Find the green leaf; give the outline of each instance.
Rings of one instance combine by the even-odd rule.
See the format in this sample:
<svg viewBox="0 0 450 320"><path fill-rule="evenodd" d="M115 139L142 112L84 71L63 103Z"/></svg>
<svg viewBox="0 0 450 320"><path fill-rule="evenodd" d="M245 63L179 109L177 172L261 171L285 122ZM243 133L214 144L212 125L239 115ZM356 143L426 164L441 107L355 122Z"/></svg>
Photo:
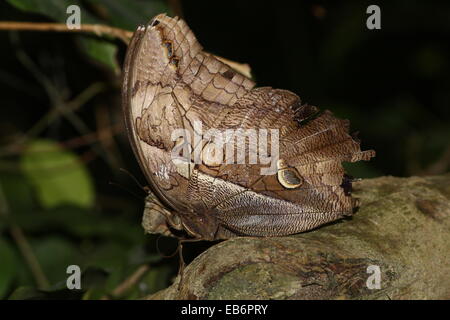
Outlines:
<svg viewBox="0 0 450 320"><path fill-rule="evenodd" d="M7 298L10 300L24 300L40 298L41 294L39 291L32 287L26 286L21 286L14 290L14 292Z"/></svg>
<svg viewBox="0 0 450 320"><path fill-rule="evenodd" d="M104 270L100 268L92 267L88 267L87 269L82 272L81 281L81 286L83 290L95 288L102 288L105 284L107 281L109 274L109 273Z"/></svg>
<svg viewBox="0 0 450 320"><path fill-rule="evenodd" d="M0 187L5 197L7 209L9 213L15 216L17 214L24 216L31 212L33 205L33 191L27 179L22 174L15 172L2 172L0 176ZM9 223L7 217L0 215L0 232L8 227Z"/></svg>
<svg viewBox="0 0 450 320"><path fill-rule="evenodd" d="M102 298L106 293L105 286L109 278L110 274L104 270L100 268L92 267L88 267L82 274L82 283L81 281L82 290L85 292L82 297L82 300L97 300Z"/></svg>
<svg viewBox="0 0 450 320"><path fill-rule="evenodd" d="M40 0L7 0L10 4L23 11L41 14L54 19L61 22L65 21L67 17L66 9L69 5L73 4L73 1L67 0L48 0L44 1Z"/></svg>
<svg viewBox="0 0 450 320"><path fill-rule="evenodd" d="M86 37L84 38L80 38L79 42L85 53L91 58L99 62L104 65L108 66L117 74L121 71L116 58L117 53L117 49L116 45L104 41L99 39Z"/></svg>
<svg viewBox="0 0 450 320"><path fill-rule="evenodd" d="M0 299L4 297L8 290L11 284L14 279L16 273L15 270L16 262L16 258L13 250L7 242L0 238Z"/></svg>
<svg viewBox="0 0 450 320"><path fill-rule="evenodd" d="M2 172L0 176L0 184L3 190L6 199L8 203L9 211L14 214L19 213L26 213L30 212L33 206L33 196L32 189L27 178L19 172Z"/></svg>
<svg viewBox="0 0 450 320"><path fill-rule="evenodd" d="M51 236L41 240L35 240L32 244L35 253L38 261L40 263L44 273L47 277L50 283L53 284L67 279L68 275L66 272L68 265L80 265L81 260L77 248L69 242L63 238Z"/></svg>
<svg viewBox="0 0 450 320"><path fill-rule="evenodd" d="M98 245L94 248L85 254L86 263L89 267L93 267L100 268L108 272L112 272L123 267L127 262L127 253L128 247L118 242L113 242L109 241Z"/></svg>
<svg viewBox="0 0 450 320"><path fill-rule="evenodd" d="M65 289L53 291L48 291L38 290L32 287L26 286L21 286L16 289L8 298L10 300L78 300L82 297L83 291L77 290L73 290Z"/></svg>
<svg viewBox="0 0 450 320"><path fill-rule="evenodd" d="M131 221L124 216L113 216L95 211L73 206L60 206L53 209L40 211L36 210L27 213L14 215L14 219L26 233L38 233L44 230L54 230L69 236L81 239L98 238L106 238L109 242L116 241L127 243L141 243L145 238L142 228L135 220Z"/></svg>
<svg viewBox="0 0 450 320"><path fill-rule="evenodd" d="M94 188L89 173L83 164L79 162L75 154L62 148L57 144L51 141L45 140L37 140L32 142L26 147L21 159L21 164L23 172L34 186L40 203L46 208L53 208L58 206L70 204L85 208L93 207L94 201Z"/></svg>
<svg viewBox="0 0 450 320"><path fill-rule="evenodd" d="M162 266L157 266L159 267L154 267L145 275L141 281L141 294L146 295L154 293L167 287L170 283L170 278L172 270L169 268Z"/></svg>
<svg viewBox="0 0 450 320"><path fill-rule="evenodd" d="M70 15L66 11L68 6L72 5L75 1L67 0L48 0L44 1L40 0L7 0L10 4L23 11L40 14L62 23L65 23ZM110 68L116 73L120 70L116 58L117 49L115 45L102 39L92 38L82 36L80 42L84 51L89 57ZM85 8L79 2L74 4L80 6L81 16L81 23L88 24L105 24L105 23L96 18Z"/></svg>
<svg viewBox="0 0 450 320"><path fill-rule="evenodd" d="M138 25L148 23L152 17L156 16L157 14L165 12L171 15L170 9L167 5L165 1L161 0L143 1L128 0L126 1L115 1L93 0L87 0L92 6L96 6L97 11L104 12L108 19L110 25L129 30L135 30Z"/></svg>

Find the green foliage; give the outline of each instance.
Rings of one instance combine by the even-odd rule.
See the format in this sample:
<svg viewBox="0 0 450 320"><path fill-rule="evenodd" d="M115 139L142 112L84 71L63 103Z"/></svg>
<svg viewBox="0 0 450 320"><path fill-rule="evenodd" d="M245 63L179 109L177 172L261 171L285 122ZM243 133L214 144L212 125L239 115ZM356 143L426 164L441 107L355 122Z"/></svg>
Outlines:
<svg viewBox="0 0 450 320"><path fill-rule="evenodd" d="M0 239L0 299L5 296L15 276L16 272L15 267L16 263L16 258L13 250L11 246L8 242L1 238Z"/></svg>
<svg viewBox="0 0 450 320"><path fill-rule="evenodd" d="M82 24L100 24L109 25L132 30L139 24L147 22L149 18L160 12L167 12L167 8L163 1L140 2L132 0L122 1L107 1L89 0L85 2L89 7L84 6L80 1L62 0L7 0L8 3L23 11L39 14L55 21L65 23L69 15L66 11L68 6L75 4L80 7ZM117 45L108 41L103 38L93 38L89 36L78 36L81 48L90 58L109 68L117 74L121 71L117 59ZM89 8L95 8L95 12L101 12L105 13L102 18L90 12Z"/></svg>
<svg viewBox="0 0 450 320"><path fill-rule="evenodd" d="M167 286L174 271L156 250L155 239L145 236L139 222L143 201L130 200L121 190L121 197L105 194L102 188L99 193L98 186L109 182L107 177L96 181L96 174L80 156L78 152L62 145L57 137L43 138L30 136L15 156L0 156L0 299L98 299L107 297L142 265L151 264L150 271L144 275L140 281L117 297L111 298L135 299L154 292ZM24 21L46 20L65 23L69 15L65 12L69 5L75 4L81 7L81 24L100 24L133 30L140 24L146 23L153 15L169 11L164 1L139 1L133 0L117 1L21 0L7 0L11 10L21 10L23 15L30 14ZM120 40L86 34L66 34L67 39L76 38L72 43L80 49L82 59L88 58L94 63L84 69L99 69L119 76L120 71L118 53L125 46ZM69 290L66 286L68 265L78 265L81 270L81 290ZM36 276L24 255L32 255L50 286L43 288L38 286ZM12 235L12 229L21 231L23 238ZM65 84L60 76L55 88ZM117 201L119 206L109 205L109 201ZM74 68L82 75L85 70ZM107 198L99 202L99 197ZM0 145L0 152L5 150ZM84 79L82 87L86 87Z"/></svg>
<svg viewBox="0 0 450 320"><path fill-rule="evenodd" d="M114 1L90 0L87 2L95 6L100 10L107 13L108 19L108 24L117 27L129 30L135 30L137 25L147 23L151 17L163 12L170 13L166 4L165 1L160 0L144 1Z"/></svg>
<svg viewBox="0 0 450 320"><path fill-rule="evenodd" d="M48 1L30 0L8 0L9 3L24 11L40 14L56 21L64 23L69 16L66 12L68 6L74 4L74 2L69 0L52 0ZM94 39L86 37L83 37L79 40L84 51L88 56L102 64L111 68L117 72L119 69L116 57L117 50L116 46L102 39ZM101 23L101 21L92 16L80 3L75 3L80 7L81 15L81 23Z"/></svg>
<svg viewBox="0 0 450 320"><path fill-rule="evenodd" d="M124 134L117 135L123 117L120 108L120 67L126 46L122 41L105 36L73 33L20 32L13 43L8 32L1 31L0 74L2 105L0 109L0 299L98 299L110 294L142 265L149 264L150 269L137 284L117 298L126 299L138 298L166 287L176 273L177 259L163 259L156 249L156 237L145 236L140 225L144 195L131 182L119 174L119 168L130 169L140 182L144 180ZM393 1L382 5L382 30L370 31L365 28L366 4L356 1L315 5L305 2L268 3L258 7L244 1L208 3L208 10L215 14L205 14L203 2L183 1L184 15L206 50L250 65L259 85L288 89L300 95L303 101L333 111L336 116L350 119L352 131L359 130L363 149L375 148L377 156L373 161L343 164L348 172L356 178L374 177L385 174L404 176L414 174L431 174L448 171L449 103L449 62L448 45L441 43L449 34L448 4L441 4L439 11L432 2L408 3ZM0 20L66 23L66 8L73 3L81 7L81 24L100 24L133 31L159 13L172 14L164 0L8 0L0 3ZM40 289L20 246L24 244L11 234L14 226L23 232L24 237L50 285ZM29 129L60 105L75 107L70 120L59 115L37 134L28 136ZM82 290L66 289L67 267L72 264L79 265L82 272ZM94 96L79 94L96 82L107 89ZM157 243L167 256L174 252L174 244L163 238ZM322 14L314 15L311 9L322 7ZM121 189L137 194L136 200ZM23 137L27 139L27 144L15 143ZM120 185L122 189L111 187L110 182ZM29 56L29 62L24 64L23 55ZM187 248L185 258L191 257ZM17 54L20 47L22 59Z"/></svg>
<svg viewBox="0 0 450 320"><path fill-rule="evenodd" d="M116 74L120 73L120 69L118 65L116 57L117 51L117 46L111 43L105 42L105 41L93 38L84 38L80 40L80 44L84 51L86 53L92 58L100 63L109 66Z"/></svg>
<svg viewBox="0 0 450 320"><path fill-rule="evenodd" d="M62 13L66 14L66 10L69 5L73 4L73 1L67 0L49 0L45 1L35 0L7 0L10 4L14 6L23 11L31 12L41 14L55 19L61 22L64 16Z"/></svg>
<svg viewBox="0 0 450 320"><path fill-rule="evenodd" d="M94 190L91 179L85 167L80 163L75 154L63 149L57 144L51 141L41 140L37 140L30 143L24 150L21 161L22 169L25 175L31 182L34 186L37 192L38 199L44 208L54 208L62 205L71 204L86 208L92 207L94 203Z"/></svg>

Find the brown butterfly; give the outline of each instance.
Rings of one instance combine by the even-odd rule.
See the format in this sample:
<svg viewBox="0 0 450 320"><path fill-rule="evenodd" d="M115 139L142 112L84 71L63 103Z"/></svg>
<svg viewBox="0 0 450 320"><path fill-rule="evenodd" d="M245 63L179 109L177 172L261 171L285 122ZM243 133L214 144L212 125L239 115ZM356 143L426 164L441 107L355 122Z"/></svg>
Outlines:
<svg viewBox="0 0 450 320"><path fill-rule="evenodd" d="M357 202L351 196L351 180L345 173L341 163L368 160L376 154L373 150L361 151L358 140L349 134L349 121L335 118L329 110L321 112L314 106L301 104L300 98L292 92L268 87L255 88L255 83L212 55L204 51L191 30L183 20L160 14L147 25L139 27L134 34L126 55L123 85L123 107L128 133L134 152L149 183L151 193L147 198L143 224L146 232L170 235L174 229L185 231L191 238L206 240L225 239L236 236L282 236L301 232L352 214Z"/></svg>

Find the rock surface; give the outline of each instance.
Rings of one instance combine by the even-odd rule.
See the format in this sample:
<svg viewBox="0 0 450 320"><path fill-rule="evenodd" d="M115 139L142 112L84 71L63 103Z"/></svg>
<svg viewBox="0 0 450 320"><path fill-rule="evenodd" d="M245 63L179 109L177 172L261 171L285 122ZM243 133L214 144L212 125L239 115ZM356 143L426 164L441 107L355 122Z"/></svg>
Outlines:
<svg viewBox="0 0 450 320"><path fill-rule="evenodd" d="M385 177L360 181L354 185L354 196L361 200L360 210L352 217L308 232L287 237L269 238L242 237L218 243L199 255L185 270L180 284L180 277L168 288L148 297L148 299L446 299L450 298L450 174L441 176L401 178ZM380 289L369 289L367 283L372 274L367 272L370 265L380 269Z"/></svg>

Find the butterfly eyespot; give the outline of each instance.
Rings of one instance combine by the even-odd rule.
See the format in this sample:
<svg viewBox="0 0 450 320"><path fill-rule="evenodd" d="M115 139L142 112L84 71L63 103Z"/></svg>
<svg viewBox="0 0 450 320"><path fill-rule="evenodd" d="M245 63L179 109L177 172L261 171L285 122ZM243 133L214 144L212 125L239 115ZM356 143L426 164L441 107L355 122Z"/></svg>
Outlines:
<svg viewBox="0 0 450 320"><path fill-rule="evenodd" d="M217 145L212 142L210 142L204 146L202 153L202 160L204 164L210 167L215 167L221 165L223 162L223 152Z"/></svg>
<svg viewBox="0 0 450 320"><path fill-rule="evenodd" d="M175 158L171 160L175 166L177 173L181 175L183 177L187 179L191 178L195 165L193 162L191 162L184 158Z"/></svg>
<svg viewBox="0 0 450 320"><path fill-rule="evenodd" d="M167 57L170 58L173 56L172 42L170 41L165 41L164 40L163 45L167 50Z"/></svg>
<svg viewBox="0 0 450 320"><path fill-rule="evenodd" d="M283 160L278 160L277 166L278 168L277 176L278 180L282 186L288 189L293 189L298 187L302 185L303 184L303 180L302 178L296 169L291 167L287 167L287 166Z"/></svg>

